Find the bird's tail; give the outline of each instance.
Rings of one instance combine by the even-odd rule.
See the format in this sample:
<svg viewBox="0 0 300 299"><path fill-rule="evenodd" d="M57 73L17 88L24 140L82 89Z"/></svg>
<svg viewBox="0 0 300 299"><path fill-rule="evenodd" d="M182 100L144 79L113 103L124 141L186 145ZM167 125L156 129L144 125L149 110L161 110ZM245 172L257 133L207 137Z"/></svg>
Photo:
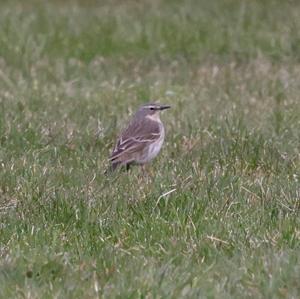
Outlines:
<svg viewBox="0 0 300 299"><path fill-rule="evenodd" d="M108 175L112 173L118 168L120 163L118 163L114 162L116 163L111 163L109 167L108 167L104 173L106 175Z"/></svg>
<svg viewBox="0 0 300 299"><path fill-rule="evenodd" d="M104 173L106 175L112 174L114 172L118 169L123 170L129 171L130 168L132 164L130 163L124 164L126 165L119 163L121 162L112 162L110 166L108 168Z"/></svg>

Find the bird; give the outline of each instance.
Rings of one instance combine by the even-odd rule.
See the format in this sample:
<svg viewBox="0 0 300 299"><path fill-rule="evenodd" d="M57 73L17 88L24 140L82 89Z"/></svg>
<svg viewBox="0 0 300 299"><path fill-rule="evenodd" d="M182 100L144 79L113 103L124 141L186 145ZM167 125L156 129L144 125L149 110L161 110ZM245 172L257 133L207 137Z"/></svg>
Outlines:
<svg viewBox="0 0 300 299"><path fill-rule="evenodd" d="M171 105L164 105L156 103L148 103L143 105L142 105L134 115L128 125L121 133L109 158L110 164L110 171L114 171L118 168L125 166L126 170L128 171L132 165L139 165L143 166L157 156L160 151L164 141L165 135L165 129L160 117L160 111L171 108Z"/></svg>

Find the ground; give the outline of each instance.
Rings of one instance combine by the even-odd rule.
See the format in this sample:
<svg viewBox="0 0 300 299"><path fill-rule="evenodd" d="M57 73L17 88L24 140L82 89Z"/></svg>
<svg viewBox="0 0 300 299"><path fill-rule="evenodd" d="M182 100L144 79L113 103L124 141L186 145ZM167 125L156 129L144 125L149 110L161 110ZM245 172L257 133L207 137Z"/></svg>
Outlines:
<svg viewBox="0 0 300 299"><path fill-rule="evenodd" d="M300 182L300 2L274 0L154 1L14 1L2 1L0 7L0 298L300 298ZM108 165L107 159L120 129L139 105L149 100L172 105L162 116L166 129L166 141L160 155L149 166L145 175L137 166L129 173L103 174Z"/></svg>

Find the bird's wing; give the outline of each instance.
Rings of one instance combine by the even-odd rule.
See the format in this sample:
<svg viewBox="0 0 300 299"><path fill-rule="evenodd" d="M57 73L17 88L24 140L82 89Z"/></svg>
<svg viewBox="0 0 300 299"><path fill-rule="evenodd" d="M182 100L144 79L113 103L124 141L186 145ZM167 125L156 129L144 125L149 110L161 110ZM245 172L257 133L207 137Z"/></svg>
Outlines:
<svg viewBox="0 0 300 299"><path fill-rule="evenodd" d="M136 122L132 123L124 130L119 138L110 158L110 161L123 161L122 157L128 159L136 153L140 151L147 145L159 139L161 134L160 129L160 123L150 120L144 120L141 122Z"/></svg>

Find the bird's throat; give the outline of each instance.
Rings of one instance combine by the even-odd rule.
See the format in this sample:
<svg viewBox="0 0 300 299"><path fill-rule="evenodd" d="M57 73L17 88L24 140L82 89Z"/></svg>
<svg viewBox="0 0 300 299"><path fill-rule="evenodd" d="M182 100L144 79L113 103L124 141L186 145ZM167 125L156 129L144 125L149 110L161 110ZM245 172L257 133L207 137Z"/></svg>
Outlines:
<svg viewBox="0 0 300 299"><path fill-rule="evenodd" d="M156 113L152 115L147 115L146 117L151 120L153 121L160 122L161 122L160 118L159 113Z"/></svg>

